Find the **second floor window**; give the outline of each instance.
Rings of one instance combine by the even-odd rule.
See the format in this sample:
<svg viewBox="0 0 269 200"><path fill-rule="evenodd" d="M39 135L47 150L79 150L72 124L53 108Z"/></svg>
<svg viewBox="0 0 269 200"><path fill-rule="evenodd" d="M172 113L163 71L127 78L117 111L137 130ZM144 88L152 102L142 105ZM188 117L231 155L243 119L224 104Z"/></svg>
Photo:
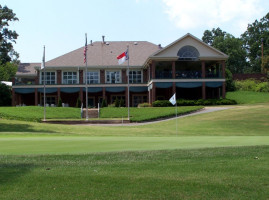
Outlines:
<svg viewBox="0 0 269 200"><path fill-rule="evenodd" d="M56 77L55 72L45 72L46 74L45 80L45 84L49 84L47 85L51 84L55 84L56 82ZM42 72L41 75L42 79L41 84L44 84L44 72Z"/></svg>
<svg viewBox="0 0 269 200"><path fill-rule="evenodd" d="M142 74L140 70L130 70L129 73L129 83L142 83Z"/></svg>
<svg viewBox="0 0 269 200"><path fill-rule="evenodd" d="M106 83L120 83L121 81L120 71L106 71Z"/></svg>
<svg viewBox="0 0 269 200"><path fill-rule="evenodd" d="M77 84L77 72L63 72L63 84Z"/></svg>
<svg viewBox="0 0 269 200"><path fill-rule="evenodd" d="M99 82L99 72L97 71L89 71L91 72L87 72L87 83L90 84L98 84Z"/></svg>

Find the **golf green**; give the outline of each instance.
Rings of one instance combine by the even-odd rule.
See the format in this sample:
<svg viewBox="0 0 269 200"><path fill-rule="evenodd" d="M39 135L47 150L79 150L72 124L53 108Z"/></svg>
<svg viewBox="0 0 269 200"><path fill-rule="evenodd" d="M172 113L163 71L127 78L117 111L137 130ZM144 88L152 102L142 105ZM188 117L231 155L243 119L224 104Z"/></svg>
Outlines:
<svg viewBox="0 0 269 200"><path fill-rule="evenodd" d="M176 149L185 149L215 147L242 146L269 145L269 136L202 136L158 137L96 137L74 136L4 136L0 136L0 154L9 155L36 154L76 154L96 152L128 151L141 150L153 150Z"/></svg>

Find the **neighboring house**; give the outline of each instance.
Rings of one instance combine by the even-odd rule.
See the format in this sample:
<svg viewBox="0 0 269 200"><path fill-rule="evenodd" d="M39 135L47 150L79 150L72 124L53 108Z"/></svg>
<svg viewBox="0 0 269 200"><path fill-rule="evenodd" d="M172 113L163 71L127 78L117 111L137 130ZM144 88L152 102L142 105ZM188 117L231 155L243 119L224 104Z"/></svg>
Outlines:
<svg viewBox="0 0 269 200"><path fill-rule="evenodd" d="M123 65L118 65L116 57L127 49L127 45L129 45L129 63L130 69L129 73L130 91L130 106L136 106L140 103L146 102L151 103L157 100L168 100L176 91L177 99L190 99L225 98L225 61L229 56L206 44L199 39L190 34L187 34L164 48L146 41L139 41L135 42L127 41L115 42L107 41L95 42L88 45L87 57L88 71L88 98L89 106L96 107L99 102L106 98L108 104L113 103L116 98L121 99L127 102L128 89L127 78L127 60ZM85 68L83 52L83 47L46 62L45 66L46 74L46 103L56 105L60 97L63 103L74 106L79 97L85 105ZM40 63L24 63L20 65L13 83L12 92L13 98L12 105L43 105L43 70L40 69Z"/></svg>

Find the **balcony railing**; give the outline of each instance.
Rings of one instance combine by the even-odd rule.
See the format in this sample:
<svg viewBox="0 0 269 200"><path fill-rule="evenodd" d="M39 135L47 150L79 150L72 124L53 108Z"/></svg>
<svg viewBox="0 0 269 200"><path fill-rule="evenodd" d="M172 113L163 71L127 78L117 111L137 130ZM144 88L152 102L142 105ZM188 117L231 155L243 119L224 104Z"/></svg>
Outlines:
<svg viewBox="0 0 269 200"><path fill-rule="evenodd" d="M176 78L179 79L193 79L202 78L202 72L200 71L176 71Z"/></svg>

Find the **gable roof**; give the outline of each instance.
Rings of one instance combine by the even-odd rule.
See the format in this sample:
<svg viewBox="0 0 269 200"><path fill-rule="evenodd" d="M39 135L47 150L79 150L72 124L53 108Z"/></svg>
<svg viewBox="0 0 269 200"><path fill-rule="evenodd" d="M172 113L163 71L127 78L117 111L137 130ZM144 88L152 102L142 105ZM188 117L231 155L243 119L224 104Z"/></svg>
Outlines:
<svg viewBox="0 0 269 200"><path fill-rule="evenodd" d="M124 41L108 42L108 41L104 43L102 42L95 42L87 46L88 49L87 54L87 64L89 67L94 66L92 67L104 66L102 67L111 66L118 66L117 56L126 51L127 49L127 45L129 45L129 65L132 66L142 66L148 57L155 52L159 50L159 46L149 42L143 41L134 42L132 41ZM84 47L75 50L68 53L46 62L46 67L85 67L84 61L84 57L83 53L84 51ZM128 62L126 62L121 65L123 66L127 66Z"/></svg>
<svg viewBox="0 0 269 200"><path fill-rule="evenodd" d="M189 33L182 37L172 43L168 45L164 48L156 52L150 56L150 58L155 59L167 58L170 59L178 59L178 57L177 53L179 49L185 46L190 45L188 46L193 46L199 51L200 55L200 60L206 59L219 60L224 60L228 59L228 55L227 55L213 47L205 43L201 40Z"/></svg>

